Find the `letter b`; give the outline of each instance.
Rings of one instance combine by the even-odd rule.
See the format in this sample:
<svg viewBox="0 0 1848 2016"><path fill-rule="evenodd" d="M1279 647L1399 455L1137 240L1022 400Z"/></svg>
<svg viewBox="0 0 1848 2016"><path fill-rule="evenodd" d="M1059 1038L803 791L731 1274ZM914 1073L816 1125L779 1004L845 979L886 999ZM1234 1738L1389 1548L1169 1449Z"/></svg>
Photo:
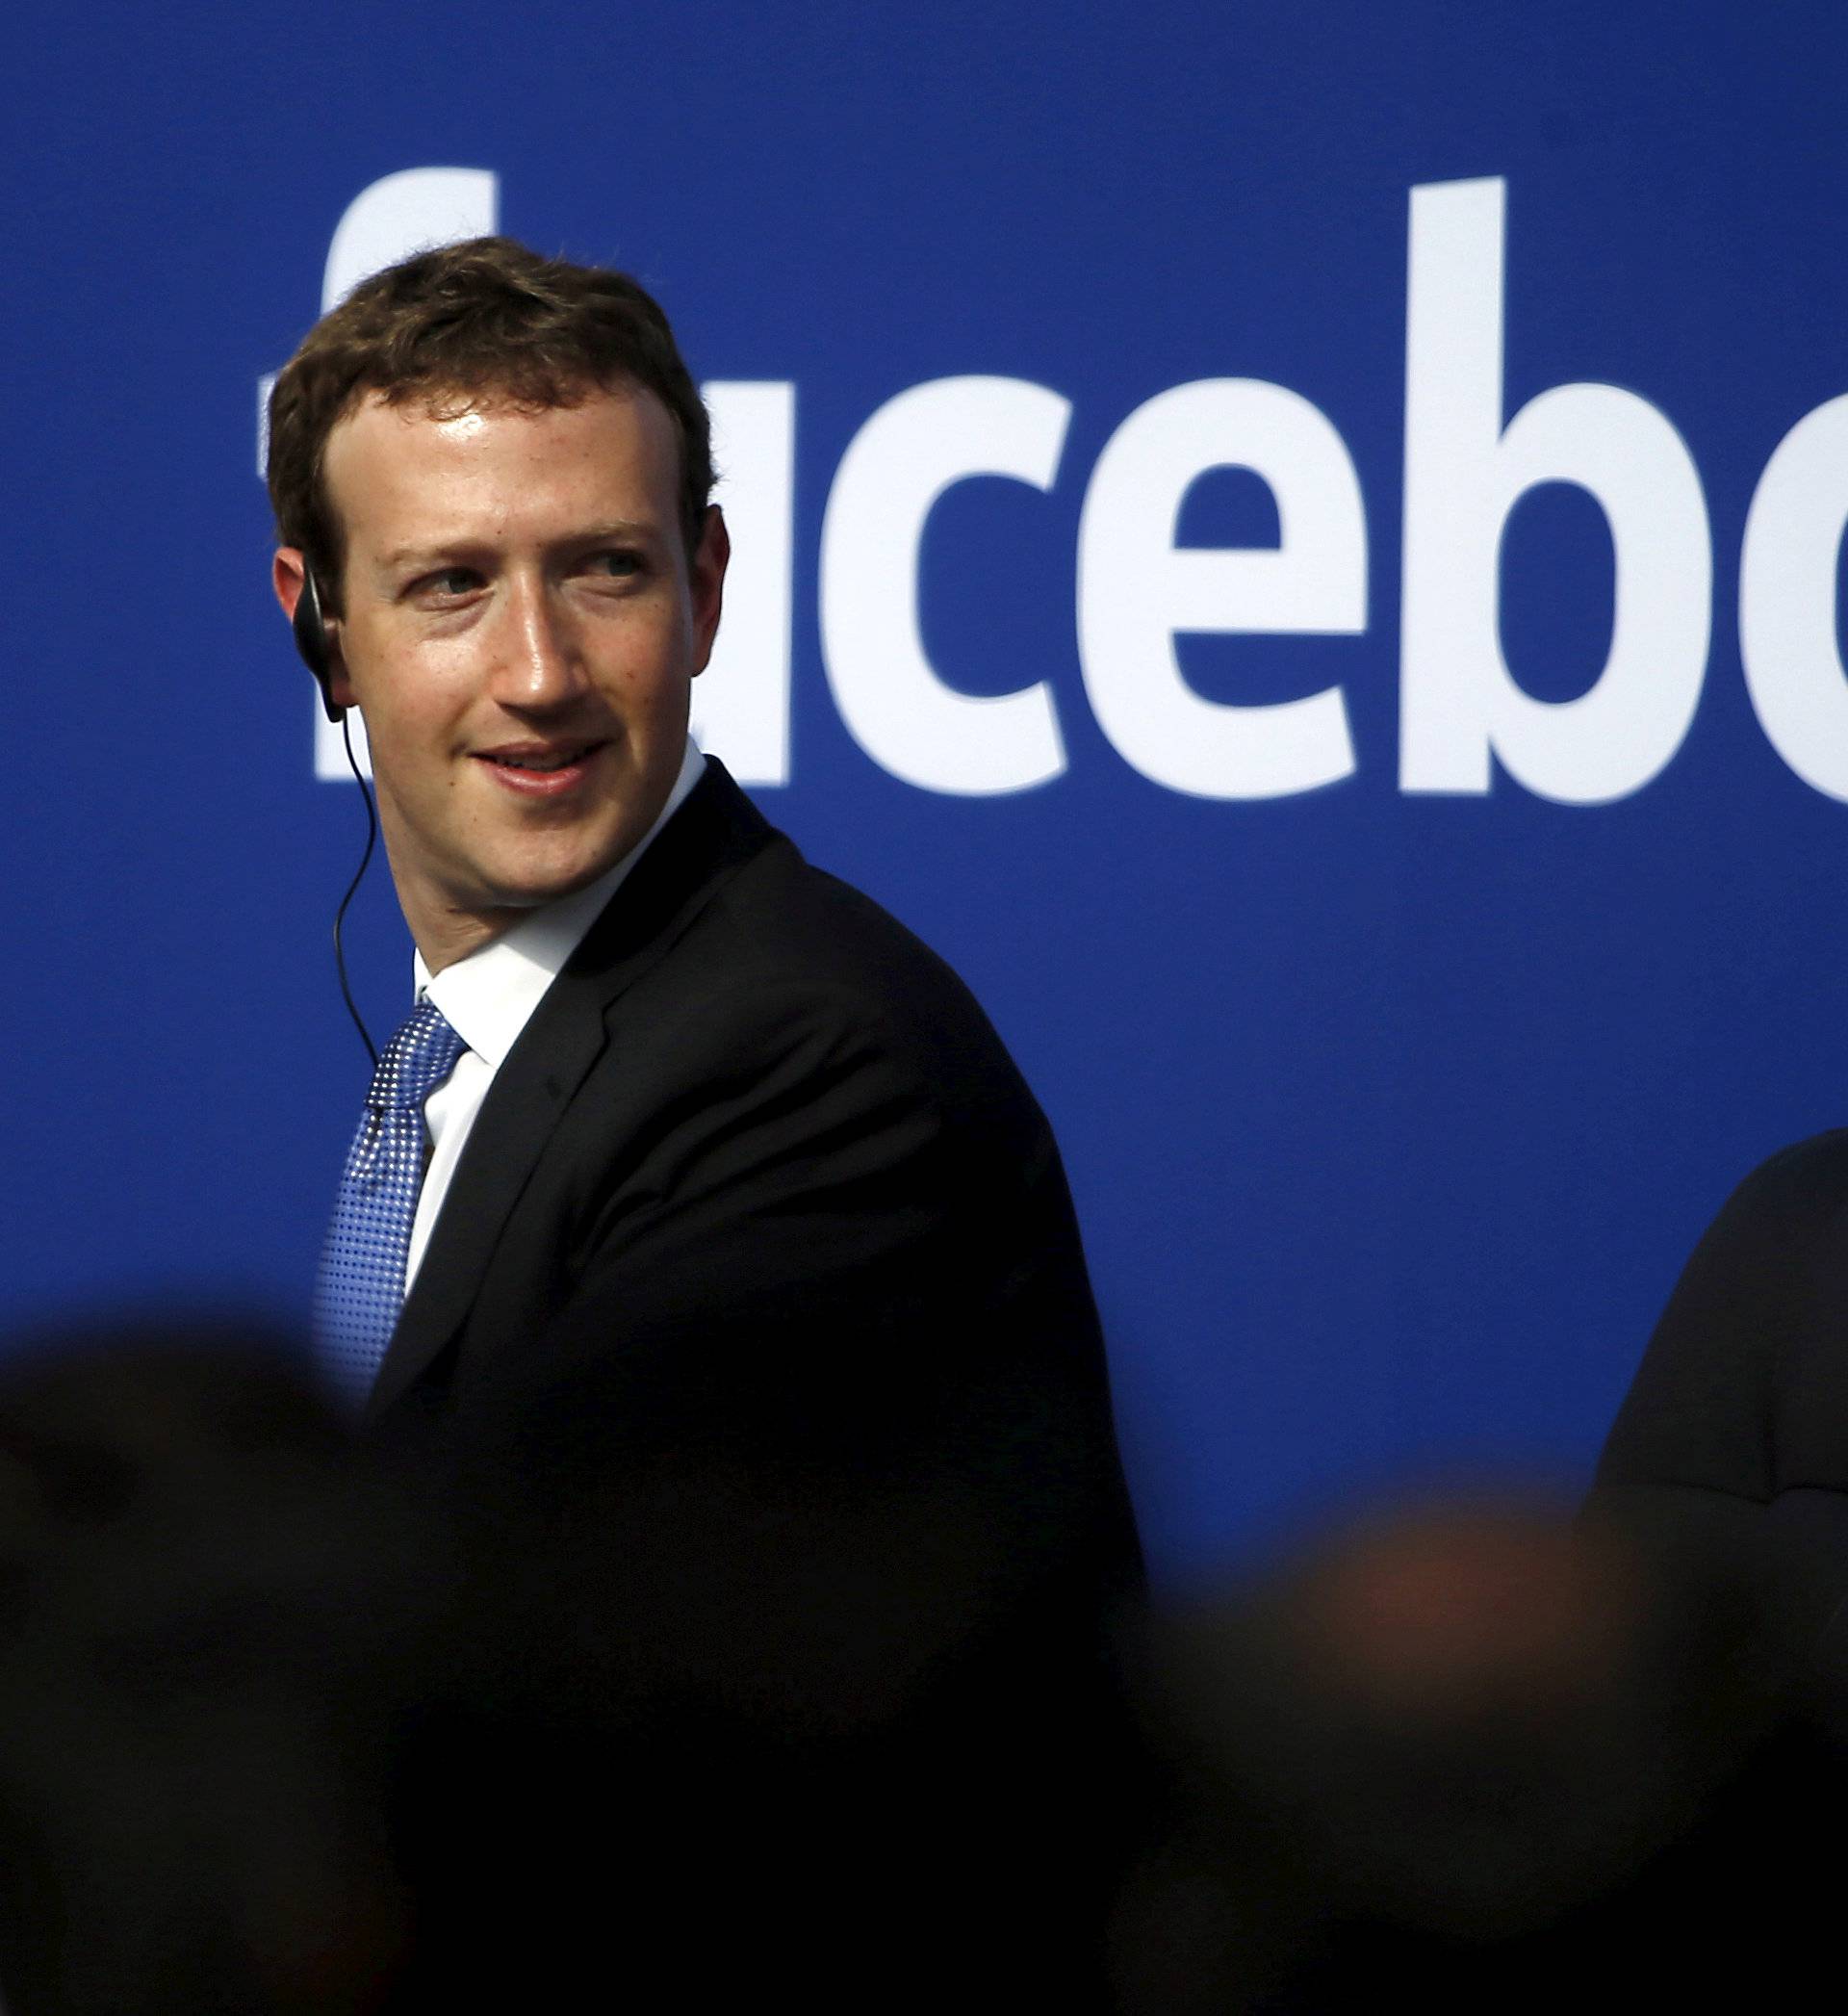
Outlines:
<svg viewBox="0 0 1848 2016"><path fill-rule="evenodd" d="M1556 386L1528 401L1502 431L1503 182L1489 178L1412 190L1407 328L1400 783L1407 792L1487 792L1493 754L1529 791L1563 803L1604 803L1640 789L1674 757L1693 717L1705 674L1711 617L1711 549L1700 476L1679 433L1660 411L1635 394L1605 384ZM1589 690L1566 703L1537 701L1516 684L1501 648L1499 546L1511 509L1525 491L1547 482L1570 482L1586 490L1605 512L1615 555L1615 606L1608 659Z"/></svg>

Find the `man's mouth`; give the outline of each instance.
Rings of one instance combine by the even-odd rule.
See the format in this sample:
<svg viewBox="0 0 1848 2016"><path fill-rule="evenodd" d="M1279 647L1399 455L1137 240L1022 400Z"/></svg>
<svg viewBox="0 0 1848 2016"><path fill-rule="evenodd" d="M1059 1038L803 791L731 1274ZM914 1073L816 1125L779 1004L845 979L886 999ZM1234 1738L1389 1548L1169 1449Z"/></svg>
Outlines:
<svg viewBox="0 0 1848 2016"><path fill-rule="evenodd" d="M578 761L587 752L590 745L582 745L577 748L534 754L504 755L488 752L484 760L501 766L544 771L558 769Z"/></svg>
<svg viewBox="0 0 1848 2016"><path fill-rule="evenodd" d="M600 746L596 742L567 742L556 748L533 748L529 750L476 750L482 762L492 762L503 770L567 770Z"/></svg>
<svg viewBox="0 0 1848 2016"><path fill-rule="evenodd" d="M539 780L546 779L552 788L565 788L581 772L603 744L599 740L568 744L514 746L475 752L476 759L486 764L498 778L511 785L539 788Z"/></svg>

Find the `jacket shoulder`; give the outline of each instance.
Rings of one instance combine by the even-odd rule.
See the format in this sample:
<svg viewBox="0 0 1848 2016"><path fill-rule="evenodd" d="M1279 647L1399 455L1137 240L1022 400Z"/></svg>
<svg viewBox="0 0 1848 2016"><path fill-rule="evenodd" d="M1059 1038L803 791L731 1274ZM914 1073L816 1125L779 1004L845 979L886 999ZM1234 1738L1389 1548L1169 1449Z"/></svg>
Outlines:
<svg viewBox="0 0 1848 2016"><path fill-rule="evenodd" d="M1785 1225L1815 1219L1827 1221L1848 1204L1848 1126L1813 1135L1779 1150L1758 1166L1736 1188L1716 1225L1735 1213L1743 1218L1769 1213Z"/></svg>
<svg viewBox="0 0 1848 2016"><path fill-rule="evenodd" d="M1691 1254L1660 1319L1611 1434L1599 1473L1604 1484L1671 1483L1731 1492L1762 1502L1796 1485L1848 1486L1848 1128L1802 1140L1768 1158L1737 1186Z"/></svg>
<svg viewBox="0 0 1848 2016"><path fill-rule="evenodd" d="M706 903L676 950L673 974L662 973L677 989L696 972L706 1009L743 1027L781 1028L794 1015L848 1030L947 1087L976 1080L1022 1092L1015 1068L983 1009L951 965L876 901L850 884L809 863L788 838L771 828L767 840Z"/></svg>

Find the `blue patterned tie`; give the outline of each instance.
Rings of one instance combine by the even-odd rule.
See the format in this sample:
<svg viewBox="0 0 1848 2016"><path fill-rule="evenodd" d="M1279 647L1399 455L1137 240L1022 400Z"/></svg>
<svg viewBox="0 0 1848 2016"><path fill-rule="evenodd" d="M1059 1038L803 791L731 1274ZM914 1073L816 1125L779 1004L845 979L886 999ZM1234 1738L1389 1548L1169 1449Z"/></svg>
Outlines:
<svg viewBox="0 0 1848 2016"><path fill-rule="evenodd" d="M318 1355L333 1384L355 1405L363 1402L377 1373L403 1301L406 1256L426 1153L423 1102L449 1074L465 1045L433 1003L424 998L389 1043L377 1062L360 1125L347 1156L321 1267L315 1319Z"/></svg>

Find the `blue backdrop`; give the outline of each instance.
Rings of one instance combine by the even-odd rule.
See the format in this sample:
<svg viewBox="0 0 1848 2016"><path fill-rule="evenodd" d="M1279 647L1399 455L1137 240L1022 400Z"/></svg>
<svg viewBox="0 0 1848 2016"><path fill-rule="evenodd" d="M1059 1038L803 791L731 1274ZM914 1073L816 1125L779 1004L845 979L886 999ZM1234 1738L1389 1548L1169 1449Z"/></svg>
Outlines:
<svg viewBox="0 0 1848 2016"><path fill-rule="evenodd" d="M813 858L867 888L961 969L1010 1042L1064 1141L1108 1326L1132 1475L1157 1566L1184 1577L1330 1496L1413 1470L1486 1462L1582 1474L1686 1250L1732 1182L1764 1152L1840 1115L1842 984L1834 927L1848 756L1837 566L1848 487L1848 146L1841 113L1848 19L1838 6L1501 4L848 8L770 0L606 12L467 0L444 12L336 4L260 24L242 8L25 10L9 30L8 676L14 729L5 1041L11 1176L0 1315L9 1324L183 1295L299 1320L365 1064L335 990L326 928L362 834L353 787L317 778L313 697L269 595L257 385L366 256L486 216L542 248L629 265L661 295L718 409L745 575L704 702L709 737ZM375 1024L397 1020L408 949L381 873L354 928L357 989Z"/></svg>

